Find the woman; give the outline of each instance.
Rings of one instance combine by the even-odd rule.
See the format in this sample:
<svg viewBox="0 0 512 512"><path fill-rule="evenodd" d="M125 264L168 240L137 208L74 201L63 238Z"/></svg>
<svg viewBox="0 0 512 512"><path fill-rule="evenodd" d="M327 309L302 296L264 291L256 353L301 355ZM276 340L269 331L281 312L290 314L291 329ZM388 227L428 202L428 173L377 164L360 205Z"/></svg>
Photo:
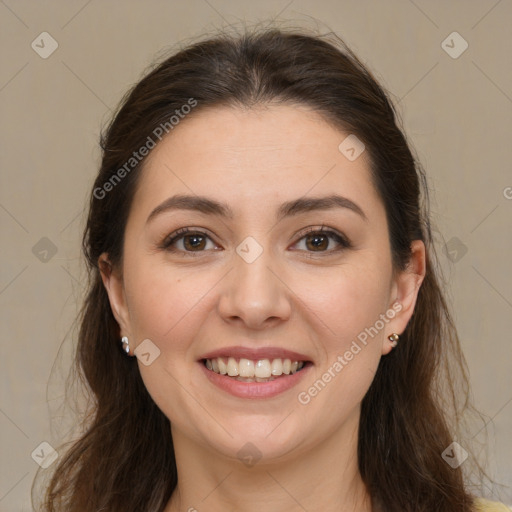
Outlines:
<svg viewBox="0 0 512 512"><path fill-rule="evenodd" d="M504 506L474 499L463 480L464 447L455 442L450 413L461 413L452 402L456 370L466 379L457 335L436 275L424 174L415 162L387 97L367 69L344 45L300 33L271 30L231 38L224 35L195 44L168 58L140 81L126 97L102 140L103 161L92 191L84 248L92 278L81 321L77 361L95 399L81 437L61 460L48 487L45 511L256 511L444 511L507 510ZM443 373L446 356L452 356L451 374Z"/></svg>

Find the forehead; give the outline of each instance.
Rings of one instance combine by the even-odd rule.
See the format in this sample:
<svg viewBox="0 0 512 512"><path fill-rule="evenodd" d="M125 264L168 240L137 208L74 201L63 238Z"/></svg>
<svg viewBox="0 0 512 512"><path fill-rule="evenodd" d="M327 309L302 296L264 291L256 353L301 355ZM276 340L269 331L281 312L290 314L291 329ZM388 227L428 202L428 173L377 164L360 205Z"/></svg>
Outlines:
<svg viewBox="0 0 512 512"><path fill-rule="evenodd" d="M233 205L234 210L265 208L274 202L281 202L307 195L314 196L339 193L366 205L366 209L382 207L371 180L369 158L365 151L351 162L338 147L350 134L333 127L317 113L303 106L279 105L244 110L232 107L208 108L194 113L179 123L152 151L146 160L136 195L135 207L147 211L173 194L182 193L211 196Z"/></svg>

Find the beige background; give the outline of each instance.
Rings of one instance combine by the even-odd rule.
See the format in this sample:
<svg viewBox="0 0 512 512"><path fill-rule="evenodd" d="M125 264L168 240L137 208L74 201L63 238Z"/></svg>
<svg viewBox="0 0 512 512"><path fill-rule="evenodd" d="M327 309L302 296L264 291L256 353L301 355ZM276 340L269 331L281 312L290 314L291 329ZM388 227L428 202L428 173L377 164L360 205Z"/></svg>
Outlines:
<svg viewBox="0 0 512 512"><path fill-rule="evenodd" d="M0 435L0 512L30 511L29 490L37 465L30 455L43 440L57 447L66 429L65 421L55 417L65 389L62 380L73 342L72 323L83 287L83 270L79 251L85 201L99 162L98 137L100 127L123 94L163 48L176 48L178 43L232 23L252 23L277 17L289 25L312 27L327 24L352 46L397 100L407 133L430 178L434 219L437 224L441 260L449 281L449 296L469 366L476 406L488 417L489 474L506 487L489 484L481 491L490 497L512 503L512 336L512 179L511 164L512 74L510 25L512 4L509 0L455 1L266 0L260 1L197 0L183 1L0 1L0 53L1 172L0 211L2 259L0 283L1 344ZM456 30L470 46L455 60L442 49L441 42ZM45 30L59 43L56 51L44 60L30 45ZM484 430L474 430L474 440L484 440ZM454 40L454 51L459 50L461 41ZM451 256L443 250L447 241Z"/></svg>

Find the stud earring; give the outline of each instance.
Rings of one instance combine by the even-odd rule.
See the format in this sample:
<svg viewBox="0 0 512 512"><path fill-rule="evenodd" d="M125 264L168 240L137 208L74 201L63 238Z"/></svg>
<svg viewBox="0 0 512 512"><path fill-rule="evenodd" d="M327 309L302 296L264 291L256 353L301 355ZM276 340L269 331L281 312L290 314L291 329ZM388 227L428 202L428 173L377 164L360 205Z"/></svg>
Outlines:
<svg viewBox="0 0 512 512"><path fill-rule="evenodd" d="M399 335L395 333L394 333L389 336L388 337L388 338L391 342L392 347L396 347L399 339Z"/></svg>
<svg viewBox="0 0 512 512"><path fill-rule="evenodd" d="M124 351L128 354L130 350L128 337L124 336L121 339L122 346Z"/></svg>

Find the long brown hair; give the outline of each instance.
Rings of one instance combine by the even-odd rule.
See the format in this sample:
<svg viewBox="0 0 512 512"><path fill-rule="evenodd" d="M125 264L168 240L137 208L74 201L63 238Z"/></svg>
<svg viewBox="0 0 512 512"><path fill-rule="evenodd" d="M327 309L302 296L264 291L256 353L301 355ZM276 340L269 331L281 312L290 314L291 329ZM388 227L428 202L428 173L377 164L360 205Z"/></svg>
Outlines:
<svg viewBox="0 0 512 512"><path fill-rule="evenodd" d="M415 159L399 125L397 111L374 77L337 35L313 36L305 32L273 29L247 31L235 36L223 34L193 44L162 61L126 94L119 109L101 137L102 161L90 198L88 221L82 243L89 270L89 288L81 314L75 368L84 379L94 402L83 420L84 429L79 439L75 440L57 465L44 498L43 511L81 512L103 510L110 512L162 512L178 482L169 420L157 407L143 384L136 362L121 351L119 327L114 318L98 267L98 257L106 251L114 267L121 265L125 226L144 159L126 168L135 151L155 136L155 130L169 119L193 98L197 102L192 115L204 108L225 105L246 108L264 103L299 104L310 106L333 125L363 140L370 157L372 179L386 209L394 271L404 270L411 255L411 241L421 239L427 247L427 271L417 299L415 310L397 348L381 360L373 382L362 403L358 448L359 469L376 506L385 511L470 512L474 501L466 488L461 467L452 469L440 454L452 443L454 430L462 410L457 397L467 406L468 381L457 333L441 288L440 270L436 263L428 206L428 187L424 171ZM113 179L125 165L121 180Z"/></svg>

